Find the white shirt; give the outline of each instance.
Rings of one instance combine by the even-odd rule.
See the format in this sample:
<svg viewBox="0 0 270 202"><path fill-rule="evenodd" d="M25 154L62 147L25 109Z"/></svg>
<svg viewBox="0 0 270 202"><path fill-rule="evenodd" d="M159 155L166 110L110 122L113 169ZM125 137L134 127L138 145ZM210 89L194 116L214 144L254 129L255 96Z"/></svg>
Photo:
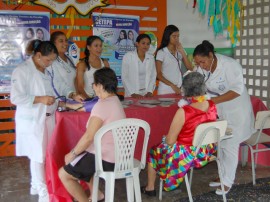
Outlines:
<svg viewBox="0 0 270 202"><path fill-rule="evenodd" d="M84 75L84 88L85 92L89 95L87 96L93 97L95 95L94 91L92 87L92 85L94 81L94 75L93 75L98 69L95 68L90 65L90 70L86 69ZM105 66L103 61L104 60L100 59L101 63L101 68L103 68Z"/></svg>
<svg viewBox="0 0 270 202"><path fill-rule="evenodd" d="M176 52L176 54L174 55L169 51L167 47L165 47L157 52L156 59L157 60L162 62L162 66L161 71L163 75L163 77L170 81L171 82L175 85L179 87L181 87L182 83L182 71L181 73L182 56L180 52ZM164 94L175 93L171 87L160 81L159 84L158 90L158 94Z"/></svg>
<svg viewBox="0 0 270 202"><path fill-rule="evenodd" d="M137 51L136 49L135 51L127 52L124 56L122 62L122 80L125 91L125 95L126 97L130 96L135 93L138 94L144 95L148 92L153 92L155 88L156 78L156 74L155 61L153 55L146 53L143 63L141 61L138 56ZM140 69L139 64L142 64L141 68L145 69L145 77L144 87L139 85L143 84L140 81ZM143 88L146 90L142 91L139 90Z"/></svg>
<svg viewBox="0 0 270 202"><path fill-rule="evenodd" d="M54 75L56 78L61 77L62 81L64 81L74 92L75 90L74 81L76 74L76 68L72 62L72 59L67 56L66 55L67 59L68 57L67 62L66 62L59 57L54 61L52 65L54 70Z"/></svg>

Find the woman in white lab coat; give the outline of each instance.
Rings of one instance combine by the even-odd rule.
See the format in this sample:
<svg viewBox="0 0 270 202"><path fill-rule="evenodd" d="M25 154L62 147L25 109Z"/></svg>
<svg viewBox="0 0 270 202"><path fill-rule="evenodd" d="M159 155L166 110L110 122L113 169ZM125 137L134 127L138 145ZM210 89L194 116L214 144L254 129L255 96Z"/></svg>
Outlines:
<svg viewBox="0 0 270 202"><path fill-rule="evenodd" d="M17 106L15 118L16 124L16 156L27 156L30 160L31 182L31 187L30 194L34 195L39 194L39 201L49 201L45 178L45 169L44 164L45 160L46 148L54 127L55 121L54 113L57 107L55 95L55 88L62 95L64 95L70 98L75 98L75 95L70 88L66 87L65 83L54 79L54 89L52 86L51 78L52 72L51 65L58 55L58 52L53 43L46 41L34 40L29 45L33 50L33 55L28 60L21 64L13 71L11 81L11 102Z"/></svg>
<svg viewBox="0 0 270 202"><path fill-rule="evenodd" d="M221 166L224 185L226 193L228 193L234 182L238 161L239 144L250 137L254 131L253 124L254 126L254 116L250 98L244 83L241 65L232 58L222 55L214 53L214 47L209 41L204 41L195 48L193 55L195 63L198 65L197 71L201 72L205 77L205 81L208 93L210 96L212 101L217 104L218 115L220 119L224 119L228 121L228 127L232 129L233 137L221 142ZM212 182L210 182L209 186L215 186L220 187L216 190L216 194L221 195L220 182L218 178Z"/></svg>
<svg viewBox="0 0 270 202"><path fill-rule="evenodd" d="M124 56L122 62L122 80L125 91L125 96L128 97L130 96L136 98L147 97L152 96L155 88L156 79L156 75L155 62L153 55L146 52L150 49L151 39L148 34L140 34L136 40L136 50L131 52L127 52Z"/></svg>

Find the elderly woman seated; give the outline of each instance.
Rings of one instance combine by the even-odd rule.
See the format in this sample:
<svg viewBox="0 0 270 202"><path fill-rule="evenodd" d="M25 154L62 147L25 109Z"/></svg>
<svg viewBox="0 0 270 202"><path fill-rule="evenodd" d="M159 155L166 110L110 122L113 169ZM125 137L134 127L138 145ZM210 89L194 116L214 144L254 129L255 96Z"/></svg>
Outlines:
<svg viewBox="0 0 270 202"><path fill-rule="evenodd" d="M59 177L67 190L74 198L80 202L88 202L92 198L89 199L78 181L78 180L82 180L88 183L91 195L92 191L92 178L95 172L95 166L94 137L97 131L103 126L114 121L122 119L126 117L120 101L116 95L117 85L117 79L113 70L108 68L102 68L94 72L94 82L93 87L95 94L99 97L98 101L94 106L91 112L91 114L87 123L86 130L84 134L76 145L65 157L65 161L66 165L59 170ZM114 143L112 134L109 131L102 139L102 156L103 167L105 171L114 171L114 166L115 158L113 150L114 150ZM98 201L104 200L104 194L99 191Z"/></svg>
<svg viewBox="0 0 270 202"><path fill-rule="evenodd" d="M199 168L207 164L211 156L215 151L215 145L205 145L201 147L198 156L193 156L196 149L193 145L192 147L192 142L195 130L198 125L205 122L215 121L217 118L217 113L215 104L211 100L207 100L205 95L206 91L204 80L204 76L197 72L193 72L184 77L182 88L185 98L188 102L188 104L178 109L173 119L168 133L163 140L161 144L153 147L150 151L148 159L148 181L146 186L141 187L141 192L152 197L156 195L155 184L156 175L157 173L164 182L164 189L167 191L173 190L181 184L185 175L192 165Z"/></svg>

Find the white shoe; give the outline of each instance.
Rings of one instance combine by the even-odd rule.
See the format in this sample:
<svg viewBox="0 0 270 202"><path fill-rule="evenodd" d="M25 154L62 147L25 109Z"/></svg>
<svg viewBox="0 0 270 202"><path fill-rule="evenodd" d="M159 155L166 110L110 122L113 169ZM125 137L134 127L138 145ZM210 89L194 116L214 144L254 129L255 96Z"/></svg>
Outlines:
<svg viewBox="0 0 270 202"><path fill-rule="evenodd" d="M39 198L38 202L49 202L49 195L45 195L47 196L41 196L43 197L39 196Z"/></svg>
<svg viewBox="0 0 270 202"><path fill-rule="evenodd" d="M222 185L220 184L222 183L213 181L209 183L209 186L212 187L217 187Z"/></svg>
<svg viewBox="0 0 270 202"><path fill-rule="evenodd" d="M49 195L47 189L48 188L40 188L38 192L39 196L39 202L49 202Z"/></svg>
<svg viewBox="0 0 270 202"><path fill-rule="evenodd" d="M33 195L38 195L38 190L35 186L31 186L30 190L30 194Z"/></svg>
<svg viewBox="0 0 270 202"><path fill-rule="evenodd" d="M221 188L217 188L216 192L214 192L218 195L222 195L223 193ZM228 188L230 189L226 190L228 191L224 190L225 195L226 194L230 191L231 187ZM225 187L223 188L225 189Z"/></svg>

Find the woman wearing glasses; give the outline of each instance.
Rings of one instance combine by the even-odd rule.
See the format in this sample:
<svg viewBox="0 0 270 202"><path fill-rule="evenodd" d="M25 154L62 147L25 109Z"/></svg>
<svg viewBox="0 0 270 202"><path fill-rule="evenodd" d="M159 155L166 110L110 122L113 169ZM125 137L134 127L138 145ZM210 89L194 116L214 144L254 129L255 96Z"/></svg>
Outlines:
<svg viewBox="0 0 270 202"><path fill-rule="evenodd" d="M221 165L223 180L225 187L225 192L228 193L234 182L238 161L238 152L240 143L249 138L254 131L253 124L254 126L254 116L250 98L244 83L241 65L232 58L219 54L215 54L213 45L208 41L204 41L196 47L193 54L194 60L198 67L197 71L201 72L205 77L205 83L207 88L207 92L213 102L217 105L218 115L220 119L224 119L228 121L228 127L232 129L233 137L221 142ZM222 195L219 179L216 179L212 182L210 182L209 186L218 187L215 194Z"/></svg>

